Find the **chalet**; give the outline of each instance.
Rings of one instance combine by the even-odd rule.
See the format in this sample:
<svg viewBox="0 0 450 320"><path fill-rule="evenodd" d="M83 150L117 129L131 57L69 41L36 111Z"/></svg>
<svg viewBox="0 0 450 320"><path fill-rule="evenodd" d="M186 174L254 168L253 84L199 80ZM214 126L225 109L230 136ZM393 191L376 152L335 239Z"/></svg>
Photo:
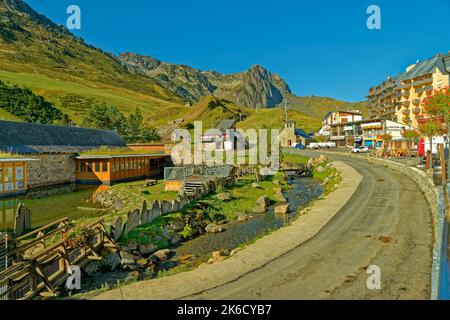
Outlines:
<svg viewBox="0 0 450 320"><path fill-rule="evenodd" d="M239 141L244 142L242 137L240 133L236 131L236 120L232 119L221 121L217 127L214 132L210 132L206 131L202 137L202 141L205 150L228 150L237 149Z"/></svg>

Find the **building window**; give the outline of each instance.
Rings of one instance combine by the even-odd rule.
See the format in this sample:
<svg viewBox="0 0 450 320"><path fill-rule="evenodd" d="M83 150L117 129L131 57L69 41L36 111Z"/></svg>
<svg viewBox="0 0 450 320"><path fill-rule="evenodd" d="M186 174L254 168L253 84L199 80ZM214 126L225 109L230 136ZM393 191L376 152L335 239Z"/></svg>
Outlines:
<svg viewBox="0 0 450 320"><path fill-rule="evenodd" d="M95 172L100 172L100 163L99 162L95 162Z"/></svg>
<svg viewBox="0 0 450 320"><path fill-rule="evenodd" d="M103 172L108 172L108 167L107 162L103 162Z"/></svg>

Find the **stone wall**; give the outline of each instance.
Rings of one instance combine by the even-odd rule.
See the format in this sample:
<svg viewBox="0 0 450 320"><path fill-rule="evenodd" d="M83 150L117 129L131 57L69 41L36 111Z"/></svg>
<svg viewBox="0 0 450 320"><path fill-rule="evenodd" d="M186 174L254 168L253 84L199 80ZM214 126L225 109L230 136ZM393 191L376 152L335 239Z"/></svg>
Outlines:
<svg viewBox="0 0 450 320"><path fill-rule="evenodd" d="M72 155L64 154L57 154L51 155L33 155L32 158L39 161L30 161L27 165L28 186L30 189L49 186L53 185L71 183L75 182L75 162L72 158Z"/></svg>

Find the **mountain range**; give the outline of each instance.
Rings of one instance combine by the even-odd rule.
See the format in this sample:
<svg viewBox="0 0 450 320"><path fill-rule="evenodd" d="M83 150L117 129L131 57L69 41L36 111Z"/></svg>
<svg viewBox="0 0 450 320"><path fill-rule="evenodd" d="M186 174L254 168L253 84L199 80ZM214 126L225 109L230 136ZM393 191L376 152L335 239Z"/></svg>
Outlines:
<svg viewBox="0 0 450 320"><path fill-rule="evenodd" d="M166 63L151 57L128 52L116 56L86 43L80 38L73 35L64 27L56 24L46 17L38 13L22 0L0 0L0 80L26 87L46 99L69 116L75 123L80 124L89 106L93 101L116 105L121 111L128 113L139 107L146 118L155 126L161 126L180 118L185 118L192 111L189 106L198 104L204 97L213 96L243 108L256 109L275 108L287 102L290 108L313 118L321 118L325 112L338 109L360 109L365 112L365 103L349 103L325 97L298 97L293 94L286 81L280 76L259 65L255 65L246 71L227 75L212 71L202 71L189 66ZM0 115L4 116L5 112L0 109Z"/></svg>

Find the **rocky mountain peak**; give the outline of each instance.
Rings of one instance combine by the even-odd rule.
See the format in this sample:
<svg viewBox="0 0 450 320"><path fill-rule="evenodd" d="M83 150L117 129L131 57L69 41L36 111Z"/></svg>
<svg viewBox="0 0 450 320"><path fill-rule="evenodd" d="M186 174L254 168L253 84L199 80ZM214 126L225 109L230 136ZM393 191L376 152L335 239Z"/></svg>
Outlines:
<svg viewBox="0 0 450 320"><path fill-rule="evenodd" d="M135 73L144 74L160 81L160 83L170 90L175 92L186 101L193 102L197 102L204 96L210 95L229 100L246 107L257 108L268 108L273 107L281 103L284 99L283 95L291 92L286 82L278 74L273 74L268 70L262 66L257 64L252 66L248 71L228 75L222 74L216 71L203 71L184 65L169 64L147 56L143 56L128 52L119 55L119 59L128 70Z"/></svg>

